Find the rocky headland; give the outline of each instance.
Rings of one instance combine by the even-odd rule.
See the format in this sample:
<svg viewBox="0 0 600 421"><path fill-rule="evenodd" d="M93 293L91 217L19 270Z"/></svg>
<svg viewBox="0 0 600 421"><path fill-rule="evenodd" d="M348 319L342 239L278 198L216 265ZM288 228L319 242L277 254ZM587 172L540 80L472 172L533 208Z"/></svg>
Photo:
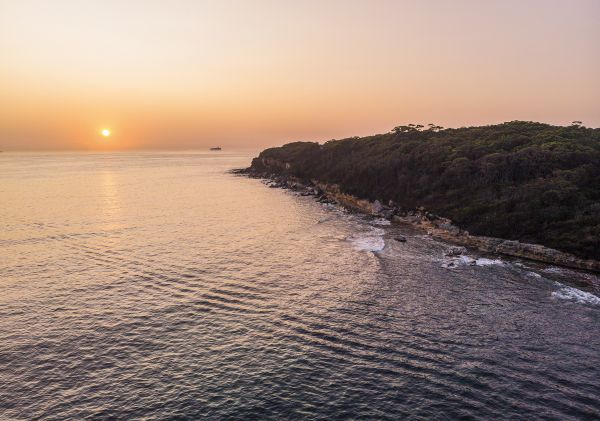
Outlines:
<svg viewBox="0 0 600 421"><path fill-rule="evenodd" d="M484 252L516 257L577 269L600 272L600 262L592 259L581 259L574 255L541 245L486 236L473 235L457 226L450 219L434 214L423 207L407 210L392 201L382 204L379 200L371 201L343 193L338 185L323 183L316 180L307 180L271 172L260 171L251 167L246 169L236 169L233 173L266 180L266 185L270 188L278 188L287 189L297 192L302 196L313 196L318 203L327 203L341 206L349 210L389 220L393 223L406 224L416 227L433 238L464 247L455 247L450 249L449 253L456 255L465 254L464 246ZM273 168L285 168L285 163L271 161L265 164ZM396 240L402 242L407 240L403 237Z"/></svg>
<svg viewBox="0 0 600 421"><path fill-rule="evenodd" d="M417 226L434 237L487 252L497 253L580 269L600 271L600 129L588 128L575 121L571 126L555 126L537 122L514 121L496 125L447 129L434 125L425 128L421 125L398 126L388 133L329 141L322 144L315 142L295 142L262 151L245 172L252 176L269 178L271 186L296 189L302 194L316 196L318 201L330 201L358 211Z"/></svg>
<svg viewBox="0 0 600 421"><path fill-rule="evenodd" d="M337 183L327 182L307 176L299 161L298 154L292 156L290 160L281 159L279 148L266 151L253 160L251 167L233 172L256 178L266 179L268 187L291 189L304 196L314 196L318 202L336 204L353 211L387 219L395 223L409 224L422 230L432 237L457 245L473 248L485 252L517 257L572 268L600 272L600 261L587 258L536 243L526 242L483 235L474 235L449 218L432 211L422 206L408 206L392 200L383 203L383 200L363 198L348 193ZM315 155L315 144L310 143L309 147L313 158ZM595 209L596 206L593 202L591 208ZM267 153L273 150L277 153Z"/></svg>

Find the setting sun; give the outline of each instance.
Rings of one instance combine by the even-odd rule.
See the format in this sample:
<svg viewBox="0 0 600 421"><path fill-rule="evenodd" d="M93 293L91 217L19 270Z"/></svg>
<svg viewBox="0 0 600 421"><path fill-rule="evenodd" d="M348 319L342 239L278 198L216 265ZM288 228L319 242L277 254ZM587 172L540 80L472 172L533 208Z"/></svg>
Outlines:
<svg viewBox="0 0 600 421"><path fill-rule="evenodd" d="M103 129L101 132L102 136L107 137L109 137L111 133L109 129Z"/></svg>

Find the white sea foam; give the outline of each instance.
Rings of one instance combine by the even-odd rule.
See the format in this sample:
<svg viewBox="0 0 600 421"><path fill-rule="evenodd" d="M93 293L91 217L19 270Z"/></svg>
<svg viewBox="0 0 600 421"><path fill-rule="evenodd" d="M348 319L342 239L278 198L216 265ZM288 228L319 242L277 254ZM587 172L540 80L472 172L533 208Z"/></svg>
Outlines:
<svg viewBox="0 0 600 421"><path fill-rule="evenodd" d="M383 238L385 231L380 228L376 228L372 227L370 230L365 232L356 234L348 238L357 250L375 252L382 251L385 247L385 242Z"/></svg>
<svg viewBox="0 0 600 421"><path fill-rule="evenodd" d="M386 226L391 225L391 222L389 220L382 218L377 218L370 222L374 225L379 225Z"/></svg>
<svg viewBox="0 0 600 421"><path fill-rule="evenodd" d="M550 266L543 269L544 272L554 274L566 274L570 271L568 269L561 267L554 266Z"/></svg>
<svg viewBox="0 0 600 421"><path fill-rule="evenodd" d="M470 256L464 255L462 255L456 258L461 264L470 265L475 265L477 264L477 260L474 258Z"/></svg>
<svg viewBox="0 0 600 421"><path fill-rule="evenodd" d="M498 265L502 266L507 263L499 259L475 258L471 256L465 255L459 255L461 256L448 258L443 261L442 267L449 268L454 268L467 265L470 266L485 266Z"/></svg>
<svg viewBox="0 0 600 421"><path fill-rule="evenodd" d="M552 292L552 297L559 299L572 301L584 304L600 305L600 297L590 293L571 287L558 283L556 284L560 286L560 289L556 291Z"/></svg>
<svg viewBox="0 0 600 421"><path fill-rule="evenodd" d="M379 237L373 237L368 236L364 237L358 237L351 240L355 248L359 250L365 251L369 251L374 252L381 251L384 249L385 245L383 238Z"/></svg>
<svg viewBox="0 0 600 421"><path fill-rule="evenodd" d="M477 258L479 259L476 259L476 265L479 266L502 265L507 264L503 261L499 259L497 259Z"/></svg>

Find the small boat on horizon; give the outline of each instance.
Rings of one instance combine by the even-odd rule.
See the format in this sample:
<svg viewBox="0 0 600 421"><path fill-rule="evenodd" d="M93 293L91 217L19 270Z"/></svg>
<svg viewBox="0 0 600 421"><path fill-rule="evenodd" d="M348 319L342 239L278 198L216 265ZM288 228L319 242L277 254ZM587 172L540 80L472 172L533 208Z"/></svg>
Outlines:
<svg viewBox="0 0 600 421"><path fill-rule="evenodd" d="M210 150L213 151L219 151L223 149L220 147L211 147Z"/></svg>

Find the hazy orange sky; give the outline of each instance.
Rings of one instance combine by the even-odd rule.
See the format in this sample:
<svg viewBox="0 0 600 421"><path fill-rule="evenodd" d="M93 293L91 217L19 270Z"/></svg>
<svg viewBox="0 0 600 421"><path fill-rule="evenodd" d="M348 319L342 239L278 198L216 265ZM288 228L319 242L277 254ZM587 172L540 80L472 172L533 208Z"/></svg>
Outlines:
<svg viewBox="0 0 600 421"><path fill-rule="evenodd" d="M294 140L320 140L384 132L401 123L434 123L449 127L495 123L515 119L567 124L576 119L591 127L600 127L600 0L406 1L326 1L226 1L164 1L0 0L0 150L157 148L256 147L280 144ZM109 128L113 135L105 141L99 134L102 128Z"/></svg>

